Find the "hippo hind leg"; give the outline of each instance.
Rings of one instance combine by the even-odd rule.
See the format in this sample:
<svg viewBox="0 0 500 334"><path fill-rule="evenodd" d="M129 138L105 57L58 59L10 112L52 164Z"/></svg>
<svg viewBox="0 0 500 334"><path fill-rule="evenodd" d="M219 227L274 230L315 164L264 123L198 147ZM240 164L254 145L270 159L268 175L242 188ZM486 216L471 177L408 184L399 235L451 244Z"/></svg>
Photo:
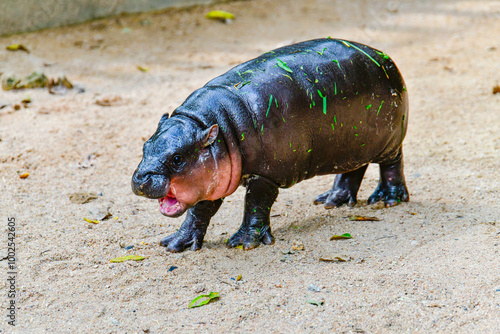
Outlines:
<svg viewBox="0 0 500 334"><path fill-rule="evenodd" d="M270 222L270 214L271 208L278 195L279 189L277 185L268 179L258 176L253 176L246 180L245 211L243 221L241 226L237 232L227 240L227 247L236 247L241 245L246 250L257 247L262 243L268 245L273 244L275 239L271 233Z"/></svg>
<svg viewBox="0 0 500 334"><path fill-rule="evenodd" d="M368 165L365 165L358 169L345 173L337 175L334 182L332 189L316 197L313 204L324 204L325 208L328 209L341 206L345 204L352 207L357 203L357 194L362 180Z"/></svg>
<svg viewBox="0 0 500 334"><path fill-rule="evenodd" d="M382 200L384 201L386 207L394 206L401 202L409 202L409 194L406 186L403 168L403 159L402 150L400 149L397 155L393 160L379 164L380 170L380 180L376 189L372 195L368 198L368 204L373 204Z"/></svg>

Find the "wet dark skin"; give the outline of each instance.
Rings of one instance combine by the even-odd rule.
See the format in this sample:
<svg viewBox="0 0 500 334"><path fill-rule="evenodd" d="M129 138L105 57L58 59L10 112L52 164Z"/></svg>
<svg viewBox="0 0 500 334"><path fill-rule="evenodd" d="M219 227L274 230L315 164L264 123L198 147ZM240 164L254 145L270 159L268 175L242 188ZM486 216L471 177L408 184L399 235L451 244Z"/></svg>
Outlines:
<svg viewBox="0 0 500 334"><path fill-rule="evenodd" d="M403 169L402 143L406 133L408 118L408 98L404 82L395 64L386 54L364 45L343 40L319 39L280 48L237 66L194 92L170 116L164 115L155 134L145 143L143 158L132 179L133 192L142 196L159 199L161 212L168 216L177 217L187 211L186 219L178 231L159 242L171 252L200 249L211 218L218 210L225 196L229 196L240 184L246 187L244 215L241 227L227 242L228 247L242 246L247 249L275 242L270 227L270 211L280 188L286 188L316 175L337 174L332 188L315 198L314 204L323 204L327 209L344 205L354 206L362 179L369 163L377 163L380 167L380 181L375 191L368 199L369 205L383 200L387 208L409 200Z"/></svg>

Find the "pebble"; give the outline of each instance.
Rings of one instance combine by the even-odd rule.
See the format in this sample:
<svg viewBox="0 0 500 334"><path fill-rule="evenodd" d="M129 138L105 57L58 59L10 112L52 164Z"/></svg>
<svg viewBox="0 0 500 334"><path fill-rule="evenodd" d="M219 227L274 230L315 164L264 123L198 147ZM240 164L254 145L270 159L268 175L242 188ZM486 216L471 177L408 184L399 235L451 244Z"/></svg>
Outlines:
<svg viewBox="0 0 500 334"><path fill-rule="evenodd" d="M205 287L203 284L198 284L200 285L196 285L194 288L194 292L196 293L200 293L204 291L205 291L206 288Z"/></svg>
<svg viewBox="0 0 500 334"><path fill-rule="evenodd" d="M293 256L291 255L283 255L280 259L281 262L285 262L288 261L293 260Z"/></svg>
<svg viewBox="0 0 500 334"><path fill-rule="evenodd" d="M303 251L305 248L302 242L295 242L292 247L293 250L296 251Z"/></svg>
<svg viewBox="0 0 500 334"><path fill-rule="evenodd" d="M315 292L319 292L323 289L322 288L318 286L313 283L312 283L308 286L308 290Z"/></svg>
<svg viewBox="0 0 500 334"><path fill-rule="evenodd" d="M113 216L110 212L111 204L109 203L94 203L88 206L88 213L92 218L94 220L98 220L100 221L105 220Z"/></svg>

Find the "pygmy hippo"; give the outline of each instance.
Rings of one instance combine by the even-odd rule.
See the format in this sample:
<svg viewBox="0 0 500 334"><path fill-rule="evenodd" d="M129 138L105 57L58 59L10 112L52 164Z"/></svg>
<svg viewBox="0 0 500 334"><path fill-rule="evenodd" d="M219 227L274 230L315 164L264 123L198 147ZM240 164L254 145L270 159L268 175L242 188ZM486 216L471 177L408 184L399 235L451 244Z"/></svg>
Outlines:
<svg viewBox="0 0 500 334"><path fill-rule="evenodd" d="M409 199L403 171L402 143L407 129L408 115L408 99L404 81L395 64L385 53L359 43L328 38L308 41L276 49L235 67L194 92L170 115L163 115L153 136L145 142L142 159L132 178L132 189L135 194L159 200L161 214L171 217L179 217L187 210L187 217L177 232L160 241L171 252L200 249L211 218L217 211L225 198L233 193L240 184L246 187L244 217L240 228L227 242L228 247L242 246L247 249L275 242L270 227L270 210L277 197L279 188L288 188L301 181L317 175L337 174L331 189L316 197L313 204L323 204L328 209L346 204L352 206L356 204L358 190L369 163L378 163L380 168L380 180L375 191L368 199L369 205L382 200L388 207Z"/></svg>

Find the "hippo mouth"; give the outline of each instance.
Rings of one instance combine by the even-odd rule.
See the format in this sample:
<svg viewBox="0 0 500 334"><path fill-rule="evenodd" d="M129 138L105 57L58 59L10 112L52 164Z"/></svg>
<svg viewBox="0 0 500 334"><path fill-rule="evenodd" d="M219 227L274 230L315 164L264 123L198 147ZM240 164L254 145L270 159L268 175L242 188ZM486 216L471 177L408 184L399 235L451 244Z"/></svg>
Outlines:
<svg viewBox="0 0 500 334"><path fill-rule="evenodd" d="M176 217L181 215L184 211L184 209L180 202L176 199L175 195L172 194L171 189L168 194L165 197L158 199L160 206L160 211L163 215L171 217Z"/></svg>

